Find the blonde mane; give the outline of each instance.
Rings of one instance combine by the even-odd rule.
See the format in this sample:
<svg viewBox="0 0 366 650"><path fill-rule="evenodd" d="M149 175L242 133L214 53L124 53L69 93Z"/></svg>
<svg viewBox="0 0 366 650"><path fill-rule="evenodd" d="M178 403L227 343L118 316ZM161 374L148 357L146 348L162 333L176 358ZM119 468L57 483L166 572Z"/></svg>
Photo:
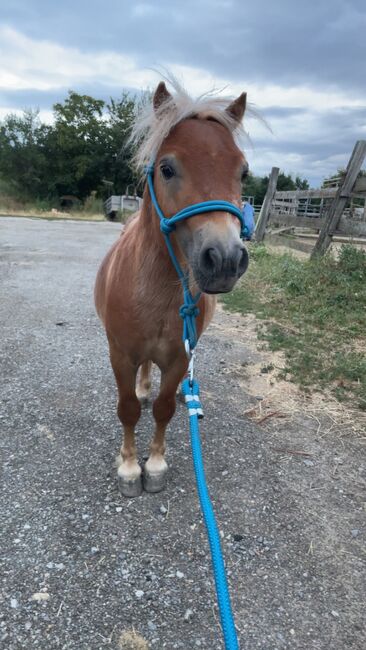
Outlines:
<svg viewBox="0 0 366 650"><path fill-rule="evenodd" d="M213 119L220 123L230 131L238 143L239 138L244 132L242 125L225 110L231 102L231 98L218 96L211 92L206 93L195 99L191 98L182 86L172 75L167 80L175 92L172 98L160 105L159 109L154 109L152 100L142 103L136 115L129 142L137 148L134 157L134 162L138 170L143 170L145 166L155 159L158 151L171 130L184 119L195 117L203 119Z"/></svg>

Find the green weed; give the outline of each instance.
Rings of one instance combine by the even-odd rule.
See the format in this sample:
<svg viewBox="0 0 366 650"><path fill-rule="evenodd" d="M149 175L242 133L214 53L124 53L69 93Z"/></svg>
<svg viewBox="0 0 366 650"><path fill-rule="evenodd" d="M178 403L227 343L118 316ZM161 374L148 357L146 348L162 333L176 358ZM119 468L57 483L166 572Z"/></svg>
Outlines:
<svg viewBox="0 0 366 650"><path fill-rule="evenodd" d="M343 246L337 260L330 255L315 260L303 262L290 255L271 254L264 246L253 244L250 251L251 261L248 272L232 293L221 297L227 309L245 314L252 313L264 321L258 332L259 339L265 340L271 350L285 352L286 366L280 376L295 382L307 391L329 387L340 400L352 400L362 409L366 409L366 359L364 354L366 325L366 253L350 245Z"/></svg>

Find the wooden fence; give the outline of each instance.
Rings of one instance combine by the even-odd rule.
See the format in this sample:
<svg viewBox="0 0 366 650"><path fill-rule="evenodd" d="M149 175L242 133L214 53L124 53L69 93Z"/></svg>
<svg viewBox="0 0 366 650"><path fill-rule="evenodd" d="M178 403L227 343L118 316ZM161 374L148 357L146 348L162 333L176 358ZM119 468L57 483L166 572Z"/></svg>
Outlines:
<svg viewBox="0 0 366 650"><path fill-rule="evenodd" d="M355 146L346 170L343 174L325 184L324 188L318 189L287 191L276 191L279 168L273 168L270 176L268 188L256 226L255 235L256 241L262 241L269 231L279 234L296 228L316 230L318 237L311 255L323 254L329 246L333 236L341 235L350 237L365 238L366 244L366 176L359 174L366 155L366 141L358 141Z"/></svg>

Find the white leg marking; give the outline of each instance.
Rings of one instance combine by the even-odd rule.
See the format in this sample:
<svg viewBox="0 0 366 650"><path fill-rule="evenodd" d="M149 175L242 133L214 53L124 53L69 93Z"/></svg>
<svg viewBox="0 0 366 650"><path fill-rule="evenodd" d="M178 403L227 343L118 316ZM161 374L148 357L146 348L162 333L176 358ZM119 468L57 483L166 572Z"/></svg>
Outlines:
<svg viewBox="0 0 366 650"><path fill-rule="evenodd" d="M155 454L150 456L145 466L147 472L152 476L166 473L168 466L163 456L159 454Z"/></svg>
<svg viewBox="0 0 366 650"><path fill-rule="evenodd" d="M118 468L117 472L118 476L124 479L133 481L134 480L141 476L141 468L136 459L132 460L123 461L122 457L119 455L116 459L117 466Z"/></svg>
<svg viewBox="0 0 366 650"><path fill-rule="evenodd" d="M150 395L151 391L151 385L149 382L148 384L144 383L138 383L136 387L136 395L139 400L141 400L148 399Z"/></svg>

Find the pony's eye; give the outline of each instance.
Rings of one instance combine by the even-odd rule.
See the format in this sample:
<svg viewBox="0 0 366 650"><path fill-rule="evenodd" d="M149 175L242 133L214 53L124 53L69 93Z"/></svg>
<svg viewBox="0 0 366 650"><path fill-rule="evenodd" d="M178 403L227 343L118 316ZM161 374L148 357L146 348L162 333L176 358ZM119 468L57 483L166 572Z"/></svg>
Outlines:
<svg viewBox="0 0 366 650"><path fill-rule="evenodd" d="M165 180L170 180L174 175L175 177L175 172L173 168L169 165L167 164L163 164L160 166L160 170L162 175Z"/></svg>
<svg viewBox="0 0 366 650"><path fill-rule="evenodd" d="M241 177L241 181L244 182L244 181L247 177L249 172L249 167L247 166L246 165L243 169Z"/></svg>

